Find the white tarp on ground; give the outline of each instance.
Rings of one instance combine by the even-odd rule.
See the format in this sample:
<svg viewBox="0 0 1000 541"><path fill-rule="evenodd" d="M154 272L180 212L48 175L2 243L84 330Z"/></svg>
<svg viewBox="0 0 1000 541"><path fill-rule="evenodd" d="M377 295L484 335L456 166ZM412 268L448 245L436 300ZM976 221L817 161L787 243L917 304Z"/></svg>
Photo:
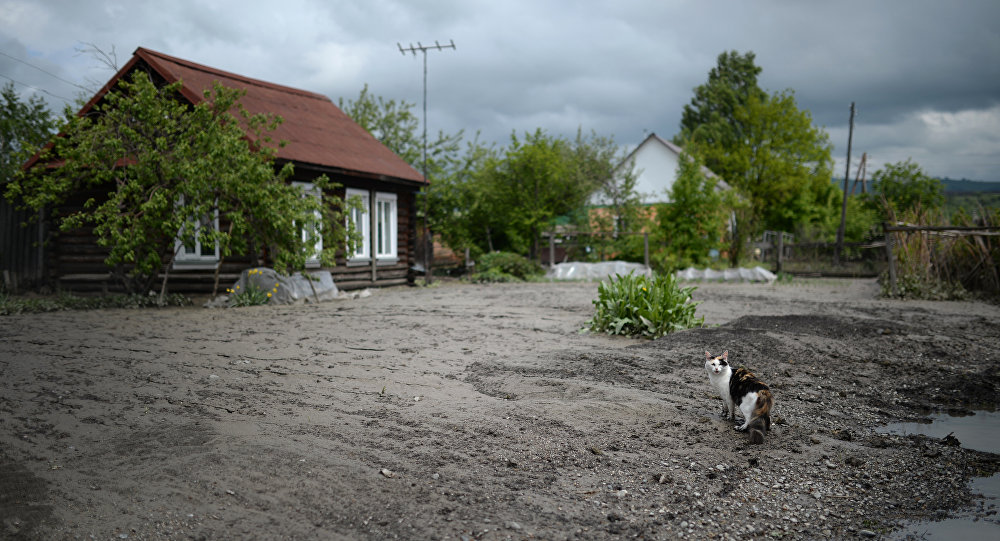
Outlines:
<svg viewBox="0 0 1000 541"><path fill-rule="evenodd" d="M338 289L334 283L331 273L327 271L308 272L308 277L298 273L288 276L281 276L274 269L260 267L243 271L240 277L231 289L236 290L244 290L248 287L252 286L264 291L272 291L271 304L296 304L306 302L315 302L332 300L338 298Z"/></svg>
<svg viewBox="0 0 1000 541"><path fill-rule="evenodd" d="M596 263L572 262L558 263L547 271L546 277L555 280L601 280L617 274L626 275L630 272L640 275L652 276L652 270L642 264L622 261L608 261Z"/></svg>
<svg viewBox="0 0 1000 541"><path fill-rule="evenodd" d="M739 268L725 269L721 271L710 269L706 269L702 270L691 267L682 271L677 271L676 276L679 280L690 281L739 281L762 282L772 283L776 279L776 275L762 267L758 266L753 268Z"/></svg>

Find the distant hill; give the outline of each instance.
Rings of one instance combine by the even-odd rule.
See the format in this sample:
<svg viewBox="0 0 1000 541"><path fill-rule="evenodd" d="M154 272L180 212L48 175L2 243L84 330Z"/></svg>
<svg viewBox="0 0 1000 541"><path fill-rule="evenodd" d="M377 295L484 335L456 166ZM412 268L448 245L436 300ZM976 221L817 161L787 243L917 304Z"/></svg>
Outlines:
<svg viewBox="0 0 1000 541"><path fill-rule="evenodd" d="M991 182L967 180L968 179L957 180L945 178L940 179L945 189L945 193L1000 193L1000 182Z"/></svg>
<svg viewBox="0 0 1000 541"><path fill-rule="evenodd" d="M979 181L964 179L959 180L944 178L940 180L944 186L944 190L946 194L985 193L1000 193L1000 182L995 182ZM843 187L843 179L834 178L833 183L839 187ZM854 182L853 178L847 186L853 186Z"/></svg>

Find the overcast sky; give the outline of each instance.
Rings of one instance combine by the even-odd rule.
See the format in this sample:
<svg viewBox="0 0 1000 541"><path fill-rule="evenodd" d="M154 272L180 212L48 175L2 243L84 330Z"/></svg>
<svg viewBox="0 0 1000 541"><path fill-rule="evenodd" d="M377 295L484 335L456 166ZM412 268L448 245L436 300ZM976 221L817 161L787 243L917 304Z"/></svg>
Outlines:
<svg viewBox="0 0 1000 541"><path fill-rule="evenodd" d="M22 94L39 93L58 108L87 89L88 96L114 74L90 55L78 52L90 44L115 53L120 66L141 46L217 68L338 98L354 99L366 82L373 94L414 103L418 112L422 99L422 56L402 55L396 46L454 42L458 49L428 52L428 131L481 133L483 139L506 144L511 133L542 129L552 134L573 136L578 128L614 138L623 145L634 146L652 131L668 139L677 133L682 110L723 51L754 52L762 72L759 83L766 91L794 90L799 107L810 111L816 125L827 131L834 146L835 175L844 175L850 102L857 103L852 155L854 165L867 151L871 173L885 164L912 158L930 175L1000 181L1000 2L995 0L779 1L648 0L582 1L508 0L503 1L287 0L280 2L199 0L0 0L0 84L13 80Z"/></svg>

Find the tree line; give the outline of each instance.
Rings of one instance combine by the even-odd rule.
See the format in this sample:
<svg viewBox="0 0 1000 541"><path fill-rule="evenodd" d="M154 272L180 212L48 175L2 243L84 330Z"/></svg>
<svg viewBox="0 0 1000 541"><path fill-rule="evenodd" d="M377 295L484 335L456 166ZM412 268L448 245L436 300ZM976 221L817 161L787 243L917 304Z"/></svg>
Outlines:
<svg viewBox="0 0 1000 541"><path fill-rule="evenodd" d="M666 205L645 209L635 189L636 172L624 161L627 152L611 137L579 129L573 138L554 135L541 128L511 135L504 144L483 142L477 135L439 133L427 143L427 175L431 183L417 207L422 219L449 248L479 255L502 250L538 259L542 234L563 222L576 231L649 231L654 266L661 271L712 263L712 254L725 254L731 266L747 259L746 244L768 229L792 232L802 239L831 241L837 233L843 191L831 182L833 161L828 136L797 103L792 89L769 92L759 87L754 53L721 53L706 82L695 88L673 141L685 149ZM239 105L240 93L219 86L208 93L206 104L179 107L175 87L158 88L139 74L101 104L100 115L78 116L68 108L59 119L37 97L22 101L10 83L2 90L0 133L0 191L12 202L35 210L59 201L76 187L116 181L120 195L103 204L94 203L64 221L63 227L92 226L110 251L109 266L129 265L148 280L164 263L177 238L194 235L190 226L215 205L232 219L230 231L199 230L204 242L221 242L223 256L252 244L276 247L282 271L303 269L311 244L299 231L320 212L325 235L356 239L344 221L345 202L305 197L286 181L292 171L273 168L274 145L267 134L281 118L246 114ZM943 205L943 188L909 159L876 171L869 195L849 198L845 239L859 242L887 217L914 206L933 208ZM364 86L356 99L338 101L341 109L415 168L423 171L422 141L413 103L384 99ZM626 260L642 258L634 237L612 238L608 251ZM41 151L43 158L61 156L70 167L21 169L27 158ZM602 212L591 211L595 193L607 204ZM333 246L326 244L325 261L333 261ZM199 205L177 206L184 195ZM731 188L718 190L719 177Z"/></svg>

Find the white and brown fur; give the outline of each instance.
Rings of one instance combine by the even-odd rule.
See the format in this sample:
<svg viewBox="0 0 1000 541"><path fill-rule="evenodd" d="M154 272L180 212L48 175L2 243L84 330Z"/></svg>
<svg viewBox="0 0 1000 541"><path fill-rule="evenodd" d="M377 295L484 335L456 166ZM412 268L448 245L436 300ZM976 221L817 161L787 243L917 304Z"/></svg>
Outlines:
<svg viewBox="0 0 1000 541"><path fill-rule="evenodd" d="M773 405L773 396L766 384L744 367L734 369L729 365L728 349L720 356L712 356L707 350L705 365L711 384L719 393L723 401L723 415L735 422L735 411L737 404L744 418L744 423L736 428L741 431L749 431L751 443L758 444L763 443L765 434L770 428L771 423L770 412Z"/></svg>

